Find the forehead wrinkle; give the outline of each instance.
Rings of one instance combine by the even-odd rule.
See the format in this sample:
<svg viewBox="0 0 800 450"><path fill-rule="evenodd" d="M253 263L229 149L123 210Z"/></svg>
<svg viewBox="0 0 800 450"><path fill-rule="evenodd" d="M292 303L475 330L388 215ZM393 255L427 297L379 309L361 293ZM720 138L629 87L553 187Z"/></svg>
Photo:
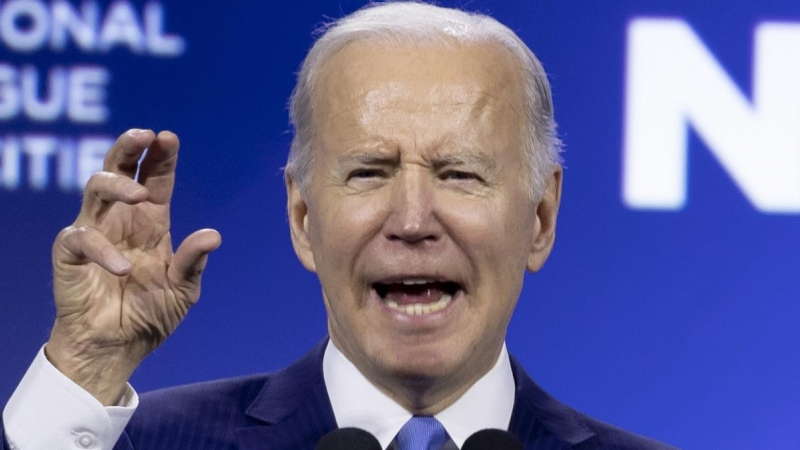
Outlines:
<svg viewBox="0 0 800 450"><path fill-rule="evenodd" d="M359 118L362 123L378 122L380 118L379 114L386 110L397 110L399 99L407 99L411 97L409 89L403 83L392 80L388 81L369 88L359 95L361 109Z"/></svg>
<svg viewBox="0 0 800 450"><path fill-rule="evenodd" d="M493 95L487 90L477 91L477 97L471 106L469 116L472 119L482 122L486 118L487 114L491 114L495 110L494 105L500 101L500 99Z"/></svg>
<svg viewBox="0 0 800 450"><path fill-rule="evenodd" d="M501 161L492 158L452 157L450 151L457 151L472 143L474 149L515 147L520 143L511 141L517 133L504 131L518 126L523 116L519 79L522 75L503 47L495 44L481 44L454 47L456 53L440 55L439 65L444 65L443 71L423 67L415 78L409 78L406 66L394 67L391 59L385 61L380 58L392 56L397 49L357 43L346 46L341 53L326 62L320 74L314 100L316 104L313 120L319 120L318 138L333 148L345 149L344 153L395 152L382 158L346 157L341 162L363 163L370 161L421 157L429 165L436 159L440 165L476 165L494 171ZM458 51L467 46L478 52L478 57L495 63L451 74L447 58L461 56ZM453 136L451 129L431 128L430 114L438 118L446 115L452 123L466 129ZM374 139L379 142L363 143Z"/></svg>

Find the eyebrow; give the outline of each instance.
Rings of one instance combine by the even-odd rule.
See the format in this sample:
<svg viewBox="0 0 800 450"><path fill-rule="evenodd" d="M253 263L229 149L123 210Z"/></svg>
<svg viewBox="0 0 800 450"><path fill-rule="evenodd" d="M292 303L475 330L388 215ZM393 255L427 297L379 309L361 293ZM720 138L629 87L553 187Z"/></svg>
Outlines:
<svg viewBox="0 0 800 450"><path fill-rule="evenodd" d="M380 152L367 152L359 151L346 154L338 158L338 162L340 166L363 165L394 165L398 164L400 160L400 156L399 152L392 152L392 154Z"/></svg>
<svg viewBox="0 0 800 450"><path fill-rule="evenodd" d="M496 161L488 155L482 152L473 150L467 150L462 152L443 154L438 154L433 158L432 163L434 169L439 170L445 167L452 166L477 166L488 172L494 172L497 167Z"/></svg>
<svg viewBox="0 0 800 450"><path fill-rule="evenodd" d="M462 167L466 166L477 167L490 174L497 170L497 163L495 159L481 151L474 149L465 149L458 151L451 151L444 153L437 152L430 159L433 170L440 170L447 167ZM397 166L401 161L401 152L378 147L376 150L359 149L347 153L337 158L338 167L367 166Z"/></svg>

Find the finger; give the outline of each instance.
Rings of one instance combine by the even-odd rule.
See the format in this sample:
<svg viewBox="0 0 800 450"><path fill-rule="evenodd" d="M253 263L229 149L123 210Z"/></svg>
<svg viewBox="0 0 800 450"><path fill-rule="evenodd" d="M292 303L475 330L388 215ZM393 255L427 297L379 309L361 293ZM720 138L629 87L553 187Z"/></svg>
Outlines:
<svg viewBox="0 0 800 450"><path fill-rule="evenodd" d="M194 303L198 300L200 292L200 285L202 274L206 266L208 254L218 248L221 244L221 235L214 229L203 229L193 233L184 240L176 251L168 271L168 276L172 284L185 293L189 302Z"/></svg>
<svg viewBox="0 0 800 450"><path fill-rule="evenodd" d="M132 179L109 172L96 172L89 180L84 191L83 202L77 223L81 224L88 223L93 223L102 218L103 214L116 202L122 202L128 204L136 204L148 199L148 190L143 186Z"/></svg>
<svg viewBox="0 0 800 450"><path fill-rule="evenodd" d="M59 235L54 246L54 262L72 265L80 265L92 262L96 263L113 274L120 276L130 274L131 264L113 244L98 230L90 226L70 227L63 230Z"/></svg>
<svg viewBox="0 0 800 450"><path fill-rule="evenodd" d="M120 135L114 144L106 154L104 161L103 170L133 178L137 170L139 160L144 152L156 137L151 130L132 129Z"/></svg>
<svg viewBox="0 0 800 450"><path fill-rule="evenodd" d="M161 131L150 145L146 154L140 165L138 181L150 190L150 201L159 204L167 204L171 197L174 184L179 142L176 135L168 131Z"/></svg>

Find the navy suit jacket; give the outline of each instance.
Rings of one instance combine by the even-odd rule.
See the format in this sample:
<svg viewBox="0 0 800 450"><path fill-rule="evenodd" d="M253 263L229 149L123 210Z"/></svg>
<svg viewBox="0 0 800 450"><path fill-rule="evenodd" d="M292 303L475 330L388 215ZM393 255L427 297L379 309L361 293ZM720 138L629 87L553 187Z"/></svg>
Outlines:
<svg viewBox="0 0 800 450"><path fill-rule="evenodd" d="M320 438L337 427L322 374L322 359L327 340L323 340L297 362L274 374L249 376L164 389L141 395L140 405L114 450L313 450ZM512 356L511 363L516 385L516 396L509 430L522 441L526 450L666 450L674 448L603 423L580 413L560 403L535 384ZM0 442L0 450L8 450L7 444Z"/></svg>

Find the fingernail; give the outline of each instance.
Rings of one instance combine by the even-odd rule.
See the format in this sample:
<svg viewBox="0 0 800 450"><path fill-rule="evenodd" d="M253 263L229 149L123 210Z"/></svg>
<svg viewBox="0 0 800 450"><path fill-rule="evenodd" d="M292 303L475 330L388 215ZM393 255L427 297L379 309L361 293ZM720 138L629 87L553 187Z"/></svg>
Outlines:
<svg viewBox="0 0 800 450"><path fill-rule="evenodd" d="M133 128L135 129L131 129L126 133L129 135L133 137L136 137L148 131L149 130L143 129L139 129Z"/></svg>
<svg viewBox="0 0 800 450"><path fill-rule="evenodd" d="M129 261L125 257L120 257L111 262L111 265L116 272L122 272L130 269L131 265Z"/></svg>

